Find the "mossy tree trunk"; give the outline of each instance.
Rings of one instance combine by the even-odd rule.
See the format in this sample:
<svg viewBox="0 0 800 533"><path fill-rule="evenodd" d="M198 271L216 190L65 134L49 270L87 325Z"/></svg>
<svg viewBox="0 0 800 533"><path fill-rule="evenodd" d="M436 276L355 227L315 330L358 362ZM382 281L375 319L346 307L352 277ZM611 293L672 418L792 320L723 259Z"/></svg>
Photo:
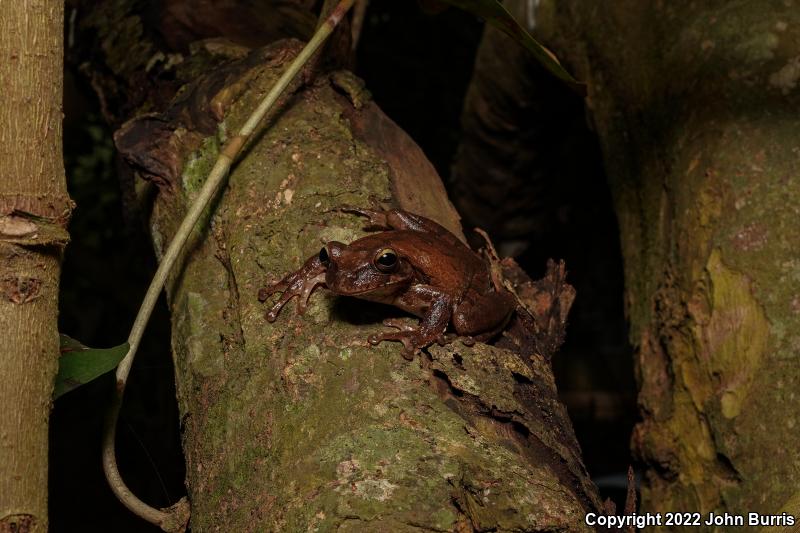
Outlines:
<svg viewBox="0 0 800 533"><path fill-rule="evenodd" d="M800 419L800 299L797 289L800 278L800 185L800 113L800 11L794 2L718 1L641 2L636 0L602 3L542 1L536 14L537 30L588 86L587 106L600 141L620 225L631 339L636 349L642 421L636 428L632 444L647 466L642 503L650 511L710 511L778 513L800 511Z"/></svg>
<svg viewBox="0 0 800 533"><path fill-rule="evenodd" d="M72 207L66 188L62 157L61 113L63 58L63 4L57 0L25 0L5 3L0 21L0 86L5 94L0 109L0 290L0 470L0 532L47 532L48 426L54 380L58 366L59 340L57 325L59 276L61 253L68 237L65 229Z"/></svg>
<svg viewBox="0 0 800 533"><path fill-rule="evenodd" d="M390 198L401 207L432 217L461 236L458 219L432 166L413 142L364 95L356 78L347 72L326 73L346 41L346 30L333 37L333 53L308 69L236 165L224 191L189 244L182 269L171 280L167 289L173 327L172 341L194 531L299 531L307 529L357 531L517 531L584 530L583 516L602 507L586 472L564 407L558 403L548 360L560 343L573 292L564 282L564 269L553 265L546 279L532 284L512 262L502 266L535 317L531 328L518 319L505 339L494 346L453 344L435 348L413 363L406 362L393 342L369 348L366 339L391 310L318 292L304 317L287 308L273 325L265 321L257 289L297 267L327 240L348 242L362 235L362 220L327 210L342 204L369 205L369 197ZM184 3L193 21L215 21L222 39L187 42L174 48L160 39L171 19L159 11L144 13L136 2L86 3L80 23L86 51L103 51L84 66L102 100L121 155L136 172L136 189L144 202L148 186L158 194L146 208L156 253L163 251L229 132L234 132L299 48L298 40L273 40L287 35L266 32L247 42L234 19L255 20L253 9L313 24L296 27L300 37L314 26L308 7L297 1L290 15L265 2L222 14L206 3ZM161 27L147 26L144 21L160 21Z"/></svg>

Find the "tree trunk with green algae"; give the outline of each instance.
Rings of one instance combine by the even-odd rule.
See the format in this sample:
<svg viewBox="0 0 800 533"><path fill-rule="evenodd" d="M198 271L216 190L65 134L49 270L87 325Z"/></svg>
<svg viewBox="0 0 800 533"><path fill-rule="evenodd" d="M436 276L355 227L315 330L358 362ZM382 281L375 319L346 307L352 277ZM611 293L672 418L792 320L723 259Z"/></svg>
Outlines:
<svg viewBox="0 0 800 533"><path fill-rule="evenodd" d="M495 346L454 344L433 348L416 362L406 363L396 342L370 347L365 338L382 328L378 319L393 311L320 291L313 296L306 314L298 317L289 306L272 325L263 318L267 307L257 301L257 289L296 267L328 240L349 242L363 235L359 218L328 210L342 204L368 205L370 197L391 198L401 206L434 218L460 235L459 220L446 199L438 177L420 151L374 104L360 100L356 80L349 74L311 76L310 70L250 146L234 170L204 229L195 233L182 269L167 286L173 321L173 343L193 530L270 531L326 530L379 531L524 531L584 531L583 514L600 510L599 499L584 469L565 409L558 403L547 359L561 340L572 293L555 265L546 279L532 285L510 264L503 265L536 318L534 336L513 333ZM127 123L114 135L121 154L142 176L159 185L149 222L157 252L164 249L229 132L235 131L299 48L296 42L282 41L243 57L239 48L217 43L194 46L194 54L182 55L170 79L185 83L170 105L160 110L142 100L150 112ZM107 89L125 80L96 77L95 86Z"/></svg>
<svg viewBox="0 0 800 533"><path fill-rule="evenodd" d="M57 1L28 0L3 4L3 14L0 18L0 82L5 96L0 113L0 293L0 498L0 532L47 532L48 427L54 381L58 367L59 343L57 320L61 252L69 239L66 228L73 205L67 193L62 157L61 118L63 5Z"/></svg>
<svg viewBox="0 0 800 533"><path fill-rule="evenodd" d="M542 2L537 14L538 30L589 87L588 106L602 146L620 225L632 343L636 346L642 422L636 428L632 444L647 466L643 491L643 510L781 514L785 510L800 519L797 488L800 484L800 443L800 393L800 298L797 294L800 187L796 186L800 167L798 136L800 12L794 2L616 2L589 6L584 2L547 2Z"/></svg>

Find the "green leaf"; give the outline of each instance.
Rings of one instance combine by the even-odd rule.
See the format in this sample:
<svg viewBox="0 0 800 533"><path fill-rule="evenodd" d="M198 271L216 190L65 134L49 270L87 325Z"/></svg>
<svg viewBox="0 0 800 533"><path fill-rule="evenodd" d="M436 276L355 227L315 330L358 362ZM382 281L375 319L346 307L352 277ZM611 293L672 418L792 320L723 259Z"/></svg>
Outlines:
<svg viewBox="0 0 800 533"><path fill-rule="evenodd" d="M114 369L127 353L129 346L127 342L116 347L105 349L92 349L65 335L60 334L60 346L61 356L59 360L59 368L52 399L57 399L62 395Z"/></svg>
<svg viewBox="0 0 800 533"><path fill-rule="evenodd" d="M499 29L517 41L532 53L542 66L573 89L585 96L586 92L586 86L572 77L561 65L555 55L530 35L514 18L498 0L440 0L441 2L455 6L473 14Z"/></svg>

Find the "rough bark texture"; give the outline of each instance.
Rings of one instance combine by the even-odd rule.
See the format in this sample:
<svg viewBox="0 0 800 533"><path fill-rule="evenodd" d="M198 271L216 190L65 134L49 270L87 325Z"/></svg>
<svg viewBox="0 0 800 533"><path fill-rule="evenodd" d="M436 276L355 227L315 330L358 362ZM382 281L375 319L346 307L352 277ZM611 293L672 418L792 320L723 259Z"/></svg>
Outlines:
<svg viewBox="0 0 800 533"><path fill-rule="evenodd" d="M533 315L533 321L518 319L498 346L454 344L433 348L414 364L400 358L400 345L389 342L370 348L365 340L393 310L317 292L305 316L296 316L289 305L274 324L267 323L256 293L266 282L294 269L329 240L349 242L363 235L361 219L327 210L342 204L368 205L370 196L385 198L436 220L461 235L457 215L444 196L440 180L417 146L360 92L358 80L348 73L312 77L307 73L235 167L225 191L189 245L183 270L173 278L167 290L173 317L173 347L194 531L300 531L309 529L355 531L521 531L584 530L583 513L601 509L597 495L585 471L566 411L558 402L548 360L561 341L573 291L564 281L564 268L552 264L547 278L533 285L511 262L502 266ZM179 90L170 104L127 122L114 136L122 156L144 178L159 186L149 223L157 254L164 248L229 133L234 132L300 46L297 41L281 41L244 55L239 48L205 43L181 58L173 79L192 82ZM98 87L117 90L120 80L95 78ZM141 23L132 10L125 17L129 24ZM86 24L99 24L100 18L92 14Z"/></svg>
<svg viewBox="0 0 800 533"><path fill-rule="evenodd" d="M538 11L539 31L589 87L588 106L601 143L620 224L632 342L636 347L642 421L634 432L633 445L647 466L643 494L643 507L649 511L792 512L798 516L800 476L800 393L800 298L796 290L800 272L796 251L800 247L798 109L800 102L800 11L793 1L631 2L601 3L543 1Z"/></svg>
<svg viewBox="0 0 800 533"><path fill-rule="evenodd" d="M5 95L0 111L0 289L0 405L3 411L0 421L0 532L47 531L48 422L59 351L57 321L60 254L67 240L66 225L73 205L67 196L62 157L61 119L63 4L56 0L28 0L3 4L3 14L0 18L0 85Z"/></svg>

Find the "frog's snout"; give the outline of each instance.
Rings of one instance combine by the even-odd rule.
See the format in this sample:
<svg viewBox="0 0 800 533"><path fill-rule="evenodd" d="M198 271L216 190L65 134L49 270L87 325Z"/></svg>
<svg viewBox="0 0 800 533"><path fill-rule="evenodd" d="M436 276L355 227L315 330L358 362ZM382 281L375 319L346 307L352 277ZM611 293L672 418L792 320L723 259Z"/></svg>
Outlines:
<svg viewBox="0 0 800 533"><path fill-rule="evenodd" d="M329 241L326 246L327 253L331 262L334 262L341 257L344 249L346 245L337 241Z"/></svg>

